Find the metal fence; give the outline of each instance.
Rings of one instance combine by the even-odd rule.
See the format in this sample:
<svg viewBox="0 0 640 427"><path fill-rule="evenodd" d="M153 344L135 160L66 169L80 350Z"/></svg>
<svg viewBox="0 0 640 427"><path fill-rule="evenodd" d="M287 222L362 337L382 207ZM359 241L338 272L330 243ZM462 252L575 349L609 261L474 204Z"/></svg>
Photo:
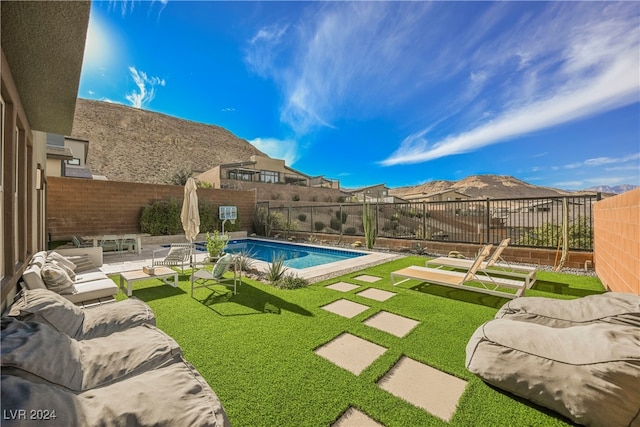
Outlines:
<svg viewBox="0 0 640 427"><path fill-rule="evenodd" d="M372 205L378 237L471 243L499 243L503 238L510 237L512 246L555 248L559 246L563 238L568 240L568 248L574 250L593 250L593 204L600 196L586 196L507 199L468 200L437 202L382 203ZM258 203L258 209L267 210L271 217L273 230L283 232L293 231L315 233L327 233L360 236L365 236L362 218L363 205L350 203L307 206L271 207L268 202Z"/></svg>

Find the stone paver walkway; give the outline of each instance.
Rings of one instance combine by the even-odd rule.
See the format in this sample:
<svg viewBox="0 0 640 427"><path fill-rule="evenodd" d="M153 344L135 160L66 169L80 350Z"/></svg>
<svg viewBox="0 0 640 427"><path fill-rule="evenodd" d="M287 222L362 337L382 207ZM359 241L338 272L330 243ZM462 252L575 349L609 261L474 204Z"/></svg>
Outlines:
<svg viewBox="0 0 640 427"><path fill-rule="evenodd" d="M362 291L356 294L356 295L370 299L376 300L382 302L387 300L396 295L396 293L378 289L374 288L369 288Z"/></svg>
<svg viewBox="0 0 640 427"><path fill-rule="evenodd" d="M337 282L330 285L326 286L327 289L330 289L335 290L341 292L348 292L354 289L356 289L360 287L361 286L345 282Z"/></svg>
<svg viewBox="0 0 640 427"><path fill-rule="evenodd" d="M405 336L421 322L384 311L381 311L362 322L366 325L391 334L401 338Z"/></svg>
<svg viewBox="0 0 640 427"><path fill-rule="evenodd" d="M345 412L331 427L384 427L383 425L377 422L361 411L353 407L349 407Z"/></svg>
<svg viewBox="0 0 640 427"><path fill-rule="evenodd" d="M348 318L352 318L371 307L365 305L354 302L344 299L340 299L324 306L320 308L325 310L344 317Z"/></svg>
<svg viewBox="0 0 640 427"><path fill-rule="evenodd" d="M382 279L380 277L369 275L360 275L353 278L353 279L361 281L370 283L374 283Z"/></svg>
<svg viewBox="0 0 640 427"><path fill-rule="evenodd" d="M388 349L348 333L343 333L331 341L315 350L316 354L353 373L358 375L379 357Z"/></svg>
<svg viewBox="0 0 640 427"><path fill-rule="evenodd" d="M465 389L467 382L407 357L402 357L387 373L378 383L381 388L402 399L446 421L450 420L454 413L458 402Z"/></svg>

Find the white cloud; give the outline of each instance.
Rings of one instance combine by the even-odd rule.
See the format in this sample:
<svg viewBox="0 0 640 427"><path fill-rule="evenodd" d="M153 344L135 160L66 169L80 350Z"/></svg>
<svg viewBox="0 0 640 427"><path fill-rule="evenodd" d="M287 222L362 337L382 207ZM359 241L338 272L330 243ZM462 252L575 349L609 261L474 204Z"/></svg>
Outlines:
<svg viewBox="0 0 640 427"><path fill-rule="evenodd" d="M249 44L245 52L245 61L250 67L255 72L262 77L269 77L273 74L276 60L280 52L285 41L284 37L288 30L288 26L278 26L274 25L259 29L255 35L249 40Z"/></svg>
<svg viewBox="0 0 640 427"><path fill-rule="evenodd" d="M259 150L265 153L270 157L285 160L285 164L290 167L295 164L299 157L298 154L298 147L296 141L288 139L283 140L272 138L255 138L255 139L248 141Z"/></svg>
<svg viewBox="0 0 640 427"><path fill-rule="evenodd" d="M142 71L138 71L136 68L131 66L129 70L136 86L137 86L137 90L134 89L131 93L126 95L126 99L130 102L132 107L141 108L149 104L154 99L156 86L165 86L165 80L158 77L148 77L146 73Z"/></svg>
<svg viewBox="0 0 640 427"><path fill-rule="evenodd" d="M640 153L634 153L625 156L617 158L605 157L600 157L588 159L582 162L577 162L565 165L565 168L569 169L573 169L586 166L600 166L610 164L619 164L640 160ZM636 164L635 168L637 169L640 167ZM607 170L612 170L615 168L607 168Z"/></svg>
<svg viewBox="0 0 640 427"><path fill-rule="evenodd" d="M525 89L516 84L498 86L508 88L498 95L504 97L503 111L494 115L492 120L484 121L465 132L430 141L425 131L418 131L406 137L395 152L380 164L387 165L418 163L456 154L473 151L489 145L514 139L520 136L609 111L638 102L638 92L640 88L639 31L637 13L627 17L620 10L617 17L606 13L600 18L588 14L601 11L594 7L583 13L576 13L579 9L554 5L550 10L561 15L544 27L547 33L540 35L540 40L524 37L526 44L513 45L512 34L507 32L505 37L511 37L483 47L475 60L484 65L483 69L494 68L490 75L501 69L496 63L507 59L506 55L516 50L521 58L527 58L525 64L532 64L526 73L521 73L528 83ZM518 74L511 71L510 79L518 79ZM573 15L577 15L576 21L572 21ZM471 79L471 85L478 83Z"/></svg>

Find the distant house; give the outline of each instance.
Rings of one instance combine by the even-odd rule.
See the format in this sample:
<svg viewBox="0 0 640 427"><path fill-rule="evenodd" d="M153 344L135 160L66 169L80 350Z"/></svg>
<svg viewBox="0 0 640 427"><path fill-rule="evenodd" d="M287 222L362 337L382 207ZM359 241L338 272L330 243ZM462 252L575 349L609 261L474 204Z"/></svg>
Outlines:
<svg viewBox="0 0 640 427"><path fill-rule="evenodd" d="M346 190L344 191L350 193L353 201L365 201L373 203L392 203L396 202L397 198L393 196L389 195L389 188L383 183L370 186Z"/></svg>
<svg viewBox="0 0 640 427"><path fill-rule="evenodd" d="M296 185L310 187L339 189L339 181L327 179L321 176L317 177L312 177L287 166L284 160L255 155L253 155L246 161L219 165L196 176L198 180L211 183L216 188L252 188L246 183L266 183Z"/></svg>
<svg viewBox="0 0 640 427"><path fill-rule="evenodd" d="M521 208L521 212L548 212L554 209L561 209L563 203L561 199L545 199L547 200L536 201L532 202ZM568 205L583 205L575 199L568 200Z"/></svg>
<svg viewBox="0 0 640 427"><path fill-rule="evenodd" d="M86 165L89 141L81 139L52 134L47 134L47 176L67 177L93 179L93 175Z"/></svg>
<svg viewBox="0 0 640 427"><path fill-rule="evenodd" d="M460 200L468 200L472 198L467 195L460 192L453 190L450 189L431 193L419 193L407 195L402 197L408 201L417 202L423 202L421 201L430 202L455 201Z"/></svg>

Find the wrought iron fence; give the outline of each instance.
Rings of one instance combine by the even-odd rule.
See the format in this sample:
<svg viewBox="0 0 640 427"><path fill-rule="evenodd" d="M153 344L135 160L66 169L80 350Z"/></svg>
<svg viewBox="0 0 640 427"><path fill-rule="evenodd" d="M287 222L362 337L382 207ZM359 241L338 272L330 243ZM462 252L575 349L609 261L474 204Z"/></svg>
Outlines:
<svg viewBox="0 0 640 427"><path fill-rule="evenodd" d="M380 203L371 205L374 211L377 236L394 238L471 243L499 243L503 238L510 237L512 246L555 248L559 246L563 238L568 240L569 250L593 250L593 204L600 196L579 196L507 199L465 200L434 202ZM362 205L350 203L309 206L294 205L286 207L273 207L266 202L258 204L258 209L266 209L272 222L272 230L282 232L293 231L363 236Z"/></svg>

